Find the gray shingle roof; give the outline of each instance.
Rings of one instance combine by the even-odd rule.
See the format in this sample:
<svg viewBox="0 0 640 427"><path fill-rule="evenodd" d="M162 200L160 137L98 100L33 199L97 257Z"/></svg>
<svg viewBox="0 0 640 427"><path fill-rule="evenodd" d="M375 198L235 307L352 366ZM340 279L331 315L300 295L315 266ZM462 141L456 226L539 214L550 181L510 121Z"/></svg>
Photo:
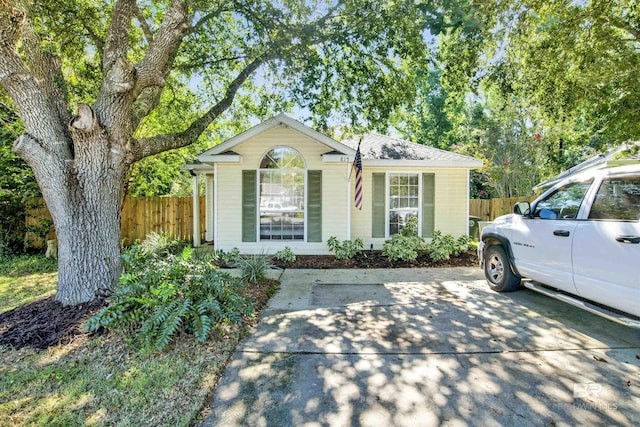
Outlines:
<svg viewBox="0 0 640 427"><path fill-rule="evenodd" d="M386 136L369 133L362 135L361 152L363 159L390 160L430 160L450 162L475 160L474 158L443 150L428 146ZM357 149L359 138L357 137L351 140L341 141L344 144L354 149Z"/></svg>

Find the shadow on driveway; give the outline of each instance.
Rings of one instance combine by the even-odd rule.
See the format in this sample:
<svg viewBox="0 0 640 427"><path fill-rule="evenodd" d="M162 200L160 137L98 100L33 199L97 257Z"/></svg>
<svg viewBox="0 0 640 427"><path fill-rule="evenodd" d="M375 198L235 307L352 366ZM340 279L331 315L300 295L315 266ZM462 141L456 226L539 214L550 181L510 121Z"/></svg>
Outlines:
<svg viewBox="0 0 640 427"><path fill-rule="evenodd" d="M237 350L215 393L211 416L202 423L207 426L341 426L522 425L640 425L640 331L627 328L530 291L498 295L488 289L478 268L446 269L350 270L285 270L280 290L263 312L261 323Z"/></svg>

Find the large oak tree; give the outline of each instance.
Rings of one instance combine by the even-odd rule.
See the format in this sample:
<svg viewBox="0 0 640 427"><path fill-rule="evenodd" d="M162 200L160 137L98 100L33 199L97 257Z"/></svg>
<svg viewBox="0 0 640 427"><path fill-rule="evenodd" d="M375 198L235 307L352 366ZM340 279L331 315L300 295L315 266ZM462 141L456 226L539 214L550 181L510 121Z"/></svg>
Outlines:
<svg viewBox="0 0 640 427"><path fill-rule="evenodd" d="M276 94L284 100L295 101L310 111L321 127L333 113L357 123L384 123L387 116L413 93L411 69L426 53L423 35L427 23L438 19L444 9L408 0L389 2L358 0L315 1L285 0L277 2L254 0L95 0L0 0L0 85L11 99L27 131L14 143L14 149L33 170L55 224L59 245L58 300L67 305L89 301L113 288L121 272L120 214L125 176L132 164L152 155L191 144L241 98L245 104L257 105ZM139 130L146 117L159 114L163 98L173 85L184 90L196 84L210 89L199 98L206 106L195 119L182 124L181 129L150 134Z"/></svg>

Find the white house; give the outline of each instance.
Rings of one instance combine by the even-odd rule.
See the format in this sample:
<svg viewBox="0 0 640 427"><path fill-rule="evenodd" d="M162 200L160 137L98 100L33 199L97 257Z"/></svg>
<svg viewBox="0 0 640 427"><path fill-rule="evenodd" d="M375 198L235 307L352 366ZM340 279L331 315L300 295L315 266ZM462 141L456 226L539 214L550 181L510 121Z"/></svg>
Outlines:
<svg viewBox="0 0 640 427"><path fill-rule="evenodd" d="M215 248L227 251L236 247L243 253L273 253L288 245L295 254L328 254L327 241L332 235L341 240L361 238L366 248L380 249L383 243L399 230L410 216L417 217L421 236L429 238L435 230L456 236L468 234L469 170L483 166L481 160L377 134L368 134L351 141L337 141L285 115L280 114L198 155L198 163L184 166L194 175L194 230L200 230L197 189L199 179L206 179L206 241L213 242ZM361 210L354 207L355 174L352 167L359 139L361 140L363 201ZM197 232L196 246L201 243Z"/></svg>

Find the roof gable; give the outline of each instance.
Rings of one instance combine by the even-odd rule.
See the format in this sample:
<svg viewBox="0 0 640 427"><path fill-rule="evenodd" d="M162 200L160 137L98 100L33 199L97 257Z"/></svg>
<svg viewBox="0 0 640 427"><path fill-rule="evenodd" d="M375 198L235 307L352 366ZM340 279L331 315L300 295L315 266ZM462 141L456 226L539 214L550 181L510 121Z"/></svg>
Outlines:
<svg viewBox="0 0 640 427"><path fill-rule="evenodd" d="M230 151L236 146L245 142L250 139L279 126L289 127L328 147L332 150L345 155L355 155L355 150L350 147L335 140L317 131L290 117L285 114L281 113L243 132L204 152L197 157L201 161L209 161L214 156L224 154Z"/></svg>

